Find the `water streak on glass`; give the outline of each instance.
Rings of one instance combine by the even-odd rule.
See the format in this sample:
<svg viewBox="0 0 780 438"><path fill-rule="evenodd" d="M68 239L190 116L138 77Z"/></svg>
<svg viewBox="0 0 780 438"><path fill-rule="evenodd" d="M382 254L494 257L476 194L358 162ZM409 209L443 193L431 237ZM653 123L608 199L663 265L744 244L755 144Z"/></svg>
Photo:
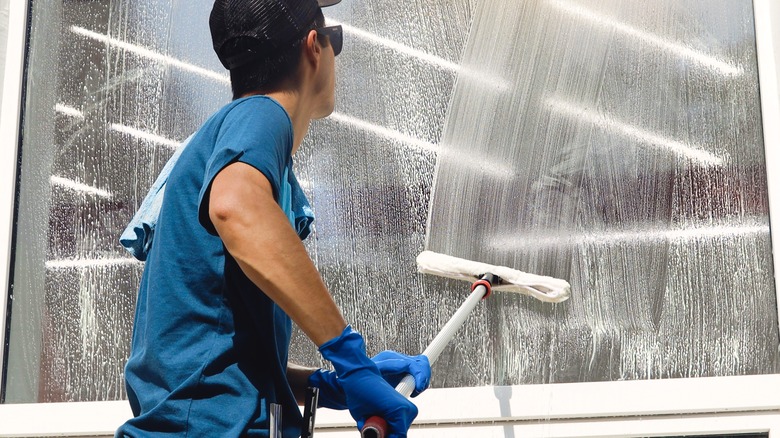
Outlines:
<svg viewBox="0 0 780 438"><path fill-rule="evenodd" d="M414 258L427 246L438 252L569 278L575 290L569 303L557 307L500 295L480 306L435 366L433 386L443 387L777 372L777 322L768 233L766 187L750 2L720 0L716 7L660 0L636 6L618 2L416 0L403 3L343 1L325 14L345 28L345 47L337 62L337 113L312 124L306 142L296 156L296 170L319 218L307 248L348 320L366 336L370 354L389 348L412 354L422 351L467 295L468 284L416 274ZM143 267L118 246L118 236L176 146L231 97L227 77L212 51L207 22L212 1L128 0L84 1L34 0L20 177L6 402L113 400L125 397L122 369L128 353L136 291ZM311 342L297 332L290 358L305 365L324 365Z"/></svg>
<svg viewBox="0 0 780 438"><path fill-rule="evenodd" d="M476 370L485 370L479 383L509 384L738 375L778 372L778 321L772 262L752 5L750 1L715 1L707 2L656 0L640 4L611 0L515 1L479 3L461 66L495 73L492 84L459 75L442 138L430 211L427 248L451 255L567 279L573 284L573 299L561 305L544 304L522 296L501 296L486 304L480 323L486 328L483 347L464 346L465 356ZM460 358L442 366L455 367Z"/></svg>
<svg viewBox="0 0 780 438"><path fill-rule="evenodd" d="M230 100L229 80L212 50L208 27L211 0L176 2L162 0L81 2L37 0L33 3L30 77L28 81L14 273L13 306L6 402L111 400L125 397L122 369L128 353L136 291L143 267L118 246L118 237L179 141L189 136L208 116ZM417 353L435 333L438 323L420 329L419 309L429 308L428 299L416 299L425 281L415 273L414 258L423 248L427 207L438 142L474 7L471 0L410 2L401 9L389 3L364 3L347 0L325 13L345 28L345 46L337 61L337 108L332 118L312 123L308 139L296 157L297 172L311 198L318 217L316 234L306 244L347 318L367 336L372 353L389 347ZM313 344L297 333L291 357L300 364L322 364Z"/></svg>
<svg viewBox="0 0 780 438"><path fill-rule="evenodd" d="M119 246L117 238L175 147L210 114L229 99L227 78L211 51L207 26L208 8L196 2L171 2L160 0L82 2L43 0L33 2L29 76L27 85L15 259L6 402L111 400L125 398L123 367L128 355L136 293L143 267ZM205 31L195 32L194 22Z"/></svg>

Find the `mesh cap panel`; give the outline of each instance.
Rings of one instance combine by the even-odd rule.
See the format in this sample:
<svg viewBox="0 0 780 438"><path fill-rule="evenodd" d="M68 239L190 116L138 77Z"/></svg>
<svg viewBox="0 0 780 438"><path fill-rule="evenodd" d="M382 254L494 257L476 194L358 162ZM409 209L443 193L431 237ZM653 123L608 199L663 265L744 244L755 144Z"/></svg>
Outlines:
<svg viewBox="0 0 780 438"><path fill-rule="evenodd" d="M215 0L209 21L214 49L222 64L228 69L237 67L251 59L251 56L240 56L242 51L252 55L260 56L271 53L290 44L304 35L317 16L321 6L329 6L341 0L300 0ZM240 38L240 50L230 50L226 42Z"/></svg>

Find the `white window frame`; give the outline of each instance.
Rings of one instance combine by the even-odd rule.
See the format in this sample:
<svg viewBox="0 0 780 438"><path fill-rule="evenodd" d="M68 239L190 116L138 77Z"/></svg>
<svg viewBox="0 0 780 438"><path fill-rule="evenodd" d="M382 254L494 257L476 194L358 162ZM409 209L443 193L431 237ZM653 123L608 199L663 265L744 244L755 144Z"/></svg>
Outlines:
<svg viewBox="0 0 780 438"><path fill-rule="evenodd" d="M0 103L0 372L5 360L5 343L8 300L8 287L10 280L14 206L16 186L18 146L22 100L23 79L29 0L12 0L9 5L9 17L6 54L4 62L3 88L2 99ZM0 387L2 387L3 373L0 373Z"/></svg>
<svg viewBox="0 0 780 438"><path fill-rule="evenodd" d="M510 428L516 437L612 437L766 433L775 438L780 437L780 375L769 375L607 382L597 382L499 387L432 389L415 399L420 413L409 436L420 438L438 437L461 438L508 437ZM111 436L116 427L131 415L127 401L97 402L0 405L0 437L93 436ZM317 435L329 438L354 438L356 434L353 422L347 412L320 409L317 414Z"/></svg>
<svg viewBox="0 0 780 438"><path fill-rule="evenodd" d="M421 411L409 436L418 437L613 437L726 434L768 432L770 437L780 438L780 374L768 375L516 386L438 389L428 391L415 400ZM5 327L10 267L17 158L27 23L28 0L13 0L11 4L0 122L0 286L1 345L5 344ZM770 208L770 223L773 248L780 248L780 3L773 0L753 0ZM114 429L132 414L126 401L102 402L16 404L0 405L0 436L112 436ZM357 436L348 413L325 410L318 412L318 436L335 437ZM774 255L775 285L780 292L780 253L779 249ZM0 347L0 365L4 353Z"/></svg>

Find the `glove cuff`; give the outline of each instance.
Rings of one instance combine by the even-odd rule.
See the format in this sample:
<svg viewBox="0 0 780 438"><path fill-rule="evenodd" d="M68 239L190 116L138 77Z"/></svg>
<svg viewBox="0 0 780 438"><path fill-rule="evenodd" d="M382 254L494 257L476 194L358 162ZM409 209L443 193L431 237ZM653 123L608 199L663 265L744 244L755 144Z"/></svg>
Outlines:
<svg viewBox="0 0 780 438"><path fill-rule="evenodd" d="M321 369L318 369L311 374L308 378L307 383L309 387L314 387L318 388L322 390L327 388L328 389L337 387L337 381L336 376L332 372Z"/></svg>
<svg viewBox="0 0 780 438"><path fill-rule="evenodd" d="M354 372L363 369L368 369L378 375L379 371L376 365L367 357L366 352L365 343L362 336L349 325L347 325L341 335L326 342L319 347L320 352L324 358L332 363L338 377L342 379Z"/></svg>
<svg viewBox="0 0 780 438"><path fill-rule="evenodd" d="M308 386L319 388L319 401L318 406L338 410L347 409L346 398L337 380L336 373L320 369L311 374L308 379Z"/></svg>

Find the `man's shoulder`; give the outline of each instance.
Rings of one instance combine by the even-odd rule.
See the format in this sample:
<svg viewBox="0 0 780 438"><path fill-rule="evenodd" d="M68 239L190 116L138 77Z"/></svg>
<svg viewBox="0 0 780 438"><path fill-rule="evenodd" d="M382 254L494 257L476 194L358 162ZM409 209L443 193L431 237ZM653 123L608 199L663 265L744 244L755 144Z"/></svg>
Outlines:
<svg viewBox="0 0 780 438"><path fill-rule="evenodd" d="M216 112L204 122L192 137L190 143L197 146L192 149L206 145L211 150L219 138L231 138L235 136L242 137L249 133L249 138L255 135L271 133L275 137L286 138L292 135L292 123L283 107L273 99L262 95L256 95L235 100L225 105Z"/></svg>
<svg viewBox="0 0 780 438"><path fill-rule="evenodd" d="M263 95L253 95L235 100L224 106L219 112L226 115L239 115L249 117L265 118L270 117L283 119L289 121L288 115L286 111L277 101L270 97Z"/></svg>
<svg viewBox="0 0 780 438"><path fill-rule="evenodd" d="M274 100L266 96L259 95L238 99L224 109L223 117L218 127L219 135L226 139L251 146L274 144L285 150L292 148L293 131L292 122L283 107Z"/></svg>

